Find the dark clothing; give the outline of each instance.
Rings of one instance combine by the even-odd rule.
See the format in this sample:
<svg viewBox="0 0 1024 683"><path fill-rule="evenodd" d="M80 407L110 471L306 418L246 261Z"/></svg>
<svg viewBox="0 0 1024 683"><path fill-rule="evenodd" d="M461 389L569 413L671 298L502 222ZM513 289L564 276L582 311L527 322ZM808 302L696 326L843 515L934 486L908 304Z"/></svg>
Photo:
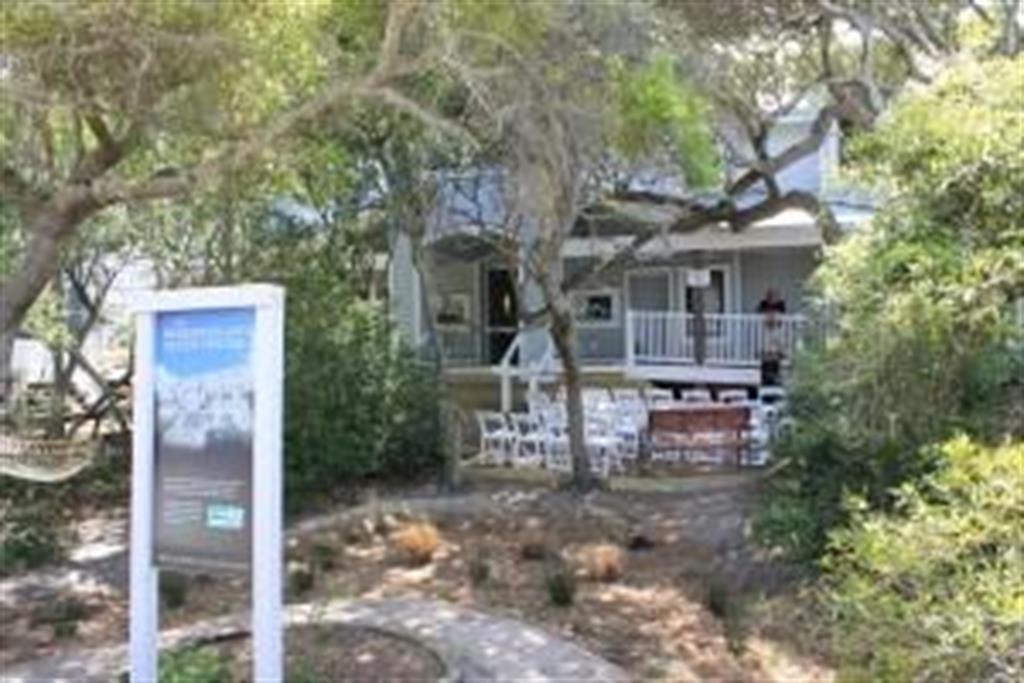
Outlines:
<svg viewBox="0 0 1024 683"><path fill-rule="evenodd" d="M781 299L777 299L773 301L766 299L762 299L758 305L757 312L761 314L767 314L771 313L780 314L784 314L786 310L785 302Z"/></svg>
<svg viewBox="0 0 1024 683"><path fill-rule="evenodd" d="M764 357L761 362L761 384L764 386L779 386L781 383L781 362L779 358Z"/></svg>

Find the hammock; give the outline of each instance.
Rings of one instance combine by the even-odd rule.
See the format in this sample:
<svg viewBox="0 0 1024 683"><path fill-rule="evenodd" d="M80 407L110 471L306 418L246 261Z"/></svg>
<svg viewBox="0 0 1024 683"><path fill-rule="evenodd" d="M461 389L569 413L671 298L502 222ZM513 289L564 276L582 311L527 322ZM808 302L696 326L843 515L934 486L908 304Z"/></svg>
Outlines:
<svg viewBox="0 0 1024 683"><path fill-rule="evenodd" d="M59 483L72 478L92 463L98 450L97 442L51 439L27 439L7 434L0 434L0 474L39 483Z"/></svg>

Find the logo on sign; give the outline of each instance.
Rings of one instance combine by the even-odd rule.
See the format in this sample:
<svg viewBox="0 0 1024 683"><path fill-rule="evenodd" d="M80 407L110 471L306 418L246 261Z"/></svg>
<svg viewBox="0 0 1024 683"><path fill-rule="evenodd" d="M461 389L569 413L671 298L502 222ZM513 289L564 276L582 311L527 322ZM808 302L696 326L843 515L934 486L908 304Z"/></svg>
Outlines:
<svg viewBox="0 0 1024 683"><path fill-rule="evenodd" d="M243 507L235 505L215 504L207 505L206 514L206 526L211 529L232 530L240 530L244 527L245 511Z"/></svg>

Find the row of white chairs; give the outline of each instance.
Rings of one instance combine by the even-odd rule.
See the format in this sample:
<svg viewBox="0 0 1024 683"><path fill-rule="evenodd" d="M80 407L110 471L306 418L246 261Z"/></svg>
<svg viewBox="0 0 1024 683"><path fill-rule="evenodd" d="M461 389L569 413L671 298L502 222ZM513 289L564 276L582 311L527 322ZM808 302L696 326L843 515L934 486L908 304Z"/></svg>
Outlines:
<svg viewBox="0 0 1024 683"><path fill-rule="evenodd" d="M657 388L637 389L605 389L588 387L581 392L584 411L584 438L592 469L598 476L607 477L610 473L622 471L639 458L650 409L678 403L696 404L713 402L710 392L699 390L683 391L678 402L670 390ZM564 387L552 398L539 390L527 395L528 413L504 413L492 411L477 411L481 455L485 463L518 467L542 467L555 471L569 472L572 468ZM721 403L751 406L751 429L761 447L757 462L766 459L768 444L775 435L781 404L785 397L783 391L765 387L757 400L751 400L745 390L728 390L720 392L717 397Z"/></svg>

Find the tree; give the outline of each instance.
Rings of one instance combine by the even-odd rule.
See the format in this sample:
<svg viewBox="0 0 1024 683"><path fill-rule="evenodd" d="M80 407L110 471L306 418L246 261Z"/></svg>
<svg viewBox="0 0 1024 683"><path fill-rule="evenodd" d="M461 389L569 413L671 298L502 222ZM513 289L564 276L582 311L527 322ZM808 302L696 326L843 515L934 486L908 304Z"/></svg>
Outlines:
<svg viewBox="0 0 1024 683"><path fill-rule="evenodd" d="M833 318L835 331L827 343L798 361L790 406L798 427L782 451L792 461L774 491L763 526L770 539L809 559L822 554L830 532L848 521L847 494L859 496L873 510L890 510L897 487L918 481L938 464L929 446L962 431L982 442L1021 437L1019 410L1024 373L1020 352L1024 332L1014 317L1014 304L1024 296L1024 236L1020 229L1024 194L1020 120L1024 57L976 59L966 54L922 91L902 97L875 132L858 140L855 151L865 178L875 179L888 197L871 225L830 251L815 278L820 305Z"/></svg>
<svg viewBox="0 0 1024 683"><path fill-rule="evenodd" d="M0 18L0 43L4 69L0 70L0 147L4 161L0 178L0 199L16 214L21 250L9 258L0 308L5 394L12 336L35 300L57 272L60 248L98 213L112 206L180 197L210 185L242 167L261 163L294 130L359 99L378 100L449 127L399 91L400 79L425 68L434 57L429 42L411 40L414 33L422 33L434 9L428 3L269 3L29 2L5 3Z"/></svg>

